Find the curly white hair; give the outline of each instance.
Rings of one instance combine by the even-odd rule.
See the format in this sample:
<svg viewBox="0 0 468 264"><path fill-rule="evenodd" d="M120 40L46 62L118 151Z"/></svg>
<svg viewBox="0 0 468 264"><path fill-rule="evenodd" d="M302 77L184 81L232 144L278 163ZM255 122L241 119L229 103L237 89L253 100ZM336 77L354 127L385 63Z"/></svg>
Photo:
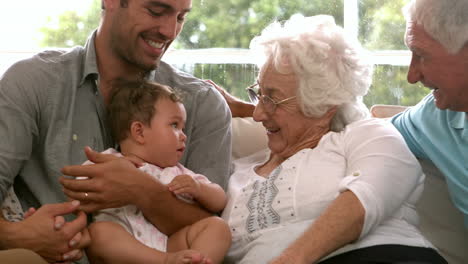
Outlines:
<svg viewBox="0 0 468 264"><path fill-rule="evenodd" d="M256 37L251 41L250 48L257 55L261 54L258 65L261 68L271 63L279 73L294 73L297 77L299 85L297 95L301 109L306 116L317 117L324 115L331 107L337 106L337 113L332 121L331 127L332 131L340 131L349 123L368 117L369 113L368 108L362 103L362 97L367 93L372 80L373 66L370 62L369 57L358 41L347 35L341 27L336 25L333 17L324 15L305 17L297 13L284 23L276 22L272 23L262 31L261 35Z"/></svg>

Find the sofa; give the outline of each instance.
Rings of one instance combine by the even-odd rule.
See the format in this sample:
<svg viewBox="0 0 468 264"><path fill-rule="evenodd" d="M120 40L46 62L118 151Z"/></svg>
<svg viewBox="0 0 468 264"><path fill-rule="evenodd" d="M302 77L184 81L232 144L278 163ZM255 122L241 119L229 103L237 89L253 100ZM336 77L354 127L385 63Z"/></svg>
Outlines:
<svg viewBox="0 0 468 264"><path fill-rule="evenodd" d="M419 202L416 207L420 217L420 228L423 233L447 260L451 264L464 264L468 263L468 231L465 229L461 212L454 207L449 197L446 184L443 176L437 168L430 162L421 160L420 163L426 175L425 185L425 189ZM232 154L234 159L240 158L256 152L267 147L267 139L265 131L261 124L253 121L252 118L233 118L232 125L233 145ZM405 109L404 107L396 106L379 106L372 109L375 116L380 117L388 117Z"/></svg>

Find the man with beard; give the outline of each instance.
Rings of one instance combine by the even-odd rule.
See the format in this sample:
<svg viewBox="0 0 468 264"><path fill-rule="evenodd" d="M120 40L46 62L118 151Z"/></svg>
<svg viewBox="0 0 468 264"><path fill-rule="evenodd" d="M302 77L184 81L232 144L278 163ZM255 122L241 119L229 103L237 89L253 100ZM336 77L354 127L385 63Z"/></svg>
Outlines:
<svg viewBox="0 0 468 264"><path fill-rule="evenodd" d="M425 86L431 89L432 93L426 96L419 104L392 118L392 122L402 134L413 153L419 158L431 160L445 176L449 192L454 205L464 214L465 226L468 230L468 83L468 0L458 0L443 1L435 0L413 0L405 8L405 13L407 24L405 41L412 54L412 59L409 67L407 79L411 83L421 82Z"/></svg>
<svg viewBox="0 0 468 264"><path fill-rule="evenodd" d="M9 222L0 217L0 249L25 248L33 251L49 262L74 261L82 258L84 248L91 242L86 227L86 212L132 204L136 205L150 221L167 235L210 214L196 205L184 203L173 197L166 187L140 171L129 160L113 158L96 152L115 146L106 121L106 105L114 80L143 78L170 86L182 93L187 114L187 123L184 131L187 136L186 150L180 163L194 171L205 175L213 182L226 186L230 158L230 111L219 93L205 82L177 70L160 60L162 56L182 29L185 19L191 8L191 0L103 0L102 18L99 27L89 38L85 46L66 51L45 51L13 65L0 79L0 144L0 202L4 202L8 189L13 186L23 209L34 208L23 221ZM66 179L61 174L89 177L85 180ZM96 165L62 167L72 164L79 164L88 159ZM63 216L77 211L75 219ZM66 195L73 200L67 202Z"/></svg>

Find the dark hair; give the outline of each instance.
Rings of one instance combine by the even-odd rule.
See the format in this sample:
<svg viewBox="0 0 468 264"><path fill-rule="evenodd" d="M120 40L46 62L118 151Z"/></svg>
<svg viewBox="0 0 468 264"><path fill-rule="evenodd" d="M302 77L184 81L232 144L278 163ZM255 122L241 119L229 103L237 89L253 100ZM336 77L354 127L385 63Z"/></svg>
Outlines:
<svg viewBox="0 0 468 264"><path fill-rule="evenodd" d="M151 120L156 113L156 110L154 106L157 101L164 98L176 102L181 102L180 96L173 91L170 87L154 82L145 81L143 80L138 81L120 80L112 82L112 87L109 104L107 108L108 112L109 123L113 137L116 142L120 142L128 137L128 136L132 122L139 121L146 125L150 125Z"/></svg>

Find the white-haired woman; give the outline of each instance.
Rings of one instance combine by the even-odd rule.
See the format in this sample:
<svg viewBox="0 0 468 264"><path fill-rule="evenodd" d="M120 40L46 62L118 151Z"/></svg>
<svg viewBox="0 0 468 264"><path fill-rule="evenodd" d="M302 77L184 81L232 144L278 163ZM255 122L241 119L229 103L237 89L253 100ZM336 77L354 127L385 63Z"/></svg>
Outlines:
<svg viewBox="0 0 468 264"><path fill-rule="evenodd" d="M405 144L402 138L391 124L368 118L368 111L362 101L371 83L372 65L368 63L358 42L348 38L330 16L305 17L296 15L283 24L273 23L252 41L251 48L265 55L260 65L257 88L249 88L249 95L256 106L247 104L223 92L235 116L247 116L253 112L253 118L265 127L268 137L268 149L237 161L228 186L229 202L222 216L230 226L233 237L233 244L226 258L226 263L334 263L447 263L416 228L418 221L415 205L422 191L424 176L418 163Z"/></svg>

